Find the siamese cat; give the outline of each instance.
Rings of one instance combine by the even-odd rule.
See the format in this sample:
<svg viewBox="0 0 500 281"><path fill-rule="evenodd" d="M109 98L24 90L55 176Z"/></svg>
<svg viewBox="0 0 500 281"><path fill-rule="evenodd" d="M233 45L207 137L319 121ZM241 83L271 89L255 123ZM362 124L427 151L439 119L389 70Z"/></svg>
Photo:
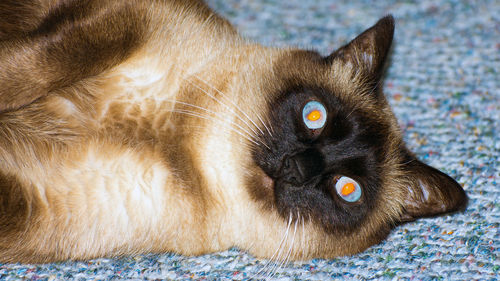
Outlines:
<svg viewBox="0 0 500 281"><path fill-rule="evenodd" d="M384 95L381 82L394 31L394 19L390 16L384 17L349 43L325 57L314 51L286 48L265 47L242 38L228 21L220 17L201 1L122 0L5 0L0 3L0 262L40 263L148 253L176 252L185 255L197 255L237 247L258 257L271 258L279 248L287 251L287 259L329 258L357 253L383 240L395 225L420 218L460 210L466 205L466 193L452 178L418 160L404 145L401 131Z"/></svg>

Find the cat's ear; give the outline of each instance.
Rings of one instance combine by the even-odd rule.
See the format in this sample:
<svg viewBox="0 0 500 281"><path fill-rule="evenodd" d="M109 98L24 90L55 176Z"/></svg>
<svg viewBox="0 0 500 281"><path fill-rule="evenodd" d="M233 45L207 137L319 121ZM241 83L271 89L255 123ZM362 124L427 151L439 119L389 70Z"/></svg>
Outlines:
<svg viewBox="0 0 500 281"><path fill-rule="evenodd" d="M394 21L393 16L389 15L379 20L374 26L373 26L362 33L349 43L332 53L327 59L331 61L336 60L340 60L344 62L344 64L352 66L358 71L362 71L366 77L376 83L381 78L384 66L386 60L392 43L394 32Z"/></svg>
<svg viewBox="0 0 500 281"><path fill-rule="evenodd" d="M421 217L427 217L462 210L467 206L467 197L465 192L461 186L453 179L447 175L436 169L423 163L412 156L411 160L404 164L407 175L407 180L403 198L404 210L401 219L403 221L411 221Z"/></svg>

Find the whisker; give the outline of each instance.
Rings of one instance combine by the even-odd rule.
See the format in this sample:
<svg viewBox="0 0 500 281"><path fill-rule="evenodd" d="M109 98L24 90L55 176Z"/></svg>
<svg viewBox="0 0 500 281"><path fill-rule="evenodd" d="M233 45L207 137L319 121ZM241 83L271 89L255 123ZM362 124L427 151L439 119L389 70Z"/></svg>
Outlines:
<svg viewBox="0 0 500 281"><path fill-rule="evenodd" d="M280 245L276 257L272 258L270 261L272 264L273 265L269 264L267 270L266 268L266 273L267 277L265 279L267 280L275 269L279 264L278 262L279 262L283 253L284 247L288 238L290 228L291 224L291 218L288 223L288 225L284 235L284 243Z"/></svg>
<svg viewBox="0 0 500 281"><path fill-rule="evenodd" d="M377 82L369 93L368 95L374 94L373 93L377 87L379 87L381 84L383 79L379 79L378 82Z"/></svg>
<svg viewBox="0 0 500 281"><path fill-rule="evenodd" d="M298 222L298 218L299 214L297 214L297 220L295 220L294 225L294 232L293 234L291 243L288 251L287 256L284 262L283 266L287 266L289 264L291 256L292 256L292 252L294 245L297 232Z"/></svg>
<svg viewBox="0 0 500 281"><path fill-rule="evenodd" d="M183 114L207 120L214 121L218 122L226 128L230 129L236 133L243 137L247 140L255 144L260 146L260 143L259 143L251 138L252 135L246 135L245 133L249 134L248 133L248 132L243 133L233 127L227 125L230 125L227 120L222 120L209 116L203 115L198 112L194 111L184 110L175 109L173 110L168 110L171 112Z"/></svg>
<svg viewBox="0 0 500 281"><path fill-rule="evenodd" d="M241 109L241 107L236 104L233 100L229 98L221 91L203 79L197 75L193 74L197 79L201 81L206 85L210 87L214 90L218 92L221 96L231 103L234 107L244 115L263 135L263 132L257 124L248 116L246 112ZM242 118L241 120L244 122L244 121Z"/></svg>
<svg viewBox="0 0 500 281"><path fill-rule="evenodd" d="M303 260L305 256L305 253L304 253L306 245L305 238L305 221L304 216L301 216L302 232L302 238L301 245L302 243L301 250L301 260Z"/></svg>
<svg viewBox="0 0 500 281"><path fill-rule="evenodd" d="M269 146L256 138L256 137L244 128L242 127L238 124L230 120L220 117L218 113L202 107L192 104L179 101L167 100L166 99L167 102L176 103L196 108L212 114L219 118L217 119L219 120L230 123L235 126L236 126L246 133L251 138L256 142L253 143L259 146L262 144L270 150ZM216 119L211 119L214 120Z"/></svg>
<svg viewBox="0 0 500 281"><path fill-rule="evenodd" d="M416 159L412 159L408 161L401 164L402 166L405 165L406 165L415 161L416 161Z"/></svg>
<svg viewBox="0 0 500 281"><path fill-rule="evenodd" d="M247 113L238 106L233 100L228 98L224 93L197 75L196 74L192 74L194 77L203 82L203 83L219 93L220 95L228 101L239 111L259 130L262 135L264 135L264 133L260 128L253 120L253 119L249 117ZM253 109L250 109L254 115L258 118L260 122L271 136L273 136L273 130L271 130L272 126L268 126L262 119L260 115L256 113ZM245 122L242 118L238 116L243 122L249 126L249 124Z"/></svg>
<svg viewBox="0 0 500 281"><path fill-rule="evenodd" d="M223 120L228 122L236 126L242 130L246 133L251 137L253 138L253 135L248 131L244 128L242 127L238 124L230 120L220 117L218 113L202 107L192 104L179 101L171 101L169 102L174 102L180 104L193 107L204 111L208 113L210 113L221 119L218 120Z"/></svg>
<svg viewBox="0 0 500 281"><path fill-rule="evenodd" d="M185 79L186 81L198 89L211 98L215 101L222 105L226 108L232 113L240 120L253 132L255 136L259 135L259 133L249 124L231 108L226 104L222 101L216 97L212 95L202 88L197 85L193 82L186 78ZM259 127L250 119L249 119L261 133L262 135L263 133ZM266 147L266 148L271 149L266 144L259 140L257 141ZM212 87L214 86L208 85L210 86L217 91L222 95L224 94L215 88ZM237 124L233 122L236 125L243 129L242 127ZM232 102L237 108L237 105L233 103L235 102L229 101ZM249 117L245 113L245 116ZM193 74L195 77L197 76ZM200 81L202 81L199 77Z"/></svg>
<svg viewBox="0 0 500 281"><path fill-rule="evenodd" d="M217 102L233 113L238 118L244 123L256 134L259 134L254 130L252 126L246 122L247 121L243 119L230 107L221 100L207 92L207 91L197 85L193 82L188 79L185 80L192 85ZM209 86L219 93L224 97L225 97L221 92L212 86L207 84ZM195 75L194 76L202 82L207 83L205 82ZM256 128L260 130L252 121L253 120L249 119L255 126ZM238 107L234 103L232 104L234 104L237 109ZM247 116L244 112L243 115Z"/></svg>
<svg viewBox="0 0 500 281"><path fill-rule="evenodd" d="M267 127L269 126L265 124L267 123L263 121L259 114L256 114L256 115L260 122L264 127L271 137L273 136L273 131L272 133L269 127L273 128L272 127L272 126Z"/></svg>
<svg viewBox="0 0 500 281"><path fill-rule="evenodd" d="M279 265L271 276L272 279L279 269L284 267L288 265L290 257L291 257L292 251L294 244L297 231L297 224L298 226L297 220L295 220L294 225L294 230L291 242L285 258Z"/></svg>
<svg viewBox="0 0 500 281"><path fill-rule="evenodd" d="M347 120L347 118L358 108L354 107L353 108L348 115L345 116L347 117L343 118Z"/></svg>
<svg viewBox="0 0 500 281"><path fill-rule="evenodd" d="M274 262L274 265L268 273L269 273L266 279L271 278L275 271L277 271L279 268L281 263L279 262L283 259L281 257L284 252L283 253L284 248L282 246L276 258L276 262ZM283 245L284 247L288 240L288 238L289 232L291 224L291 223L293 219L292 213L290 211L289 218L287 229L285 235L285 242Z"/></svg>
<svg viewBox="0 0 500 281"><path fill-rule="evenodd" d="M288 234L289 229L291 225L291 217L289 217L288 225L284 235L281 240L278 246L278 247L273 254L266 262L262 268L255 274L251 277L249 278L252 279L257 276L268 267L268 265L272 262L274 258L278 253L281 250L282 246L286 239Z"/></svg>

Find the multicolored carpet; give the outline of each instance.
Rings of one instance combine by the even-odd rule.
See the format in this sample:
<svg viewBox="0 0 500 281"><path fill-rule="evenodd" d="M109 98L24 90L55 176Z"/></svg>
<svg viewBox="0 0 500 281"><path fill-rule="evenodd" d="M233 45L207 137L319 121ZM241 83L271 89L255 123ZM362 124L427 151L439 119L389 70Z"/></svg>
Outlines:
<svg viewBox="0 0 500 281"><path fill-rule="evenodd" d="M246 1L210 0L209 5L236 25L243 34L266 45L292 45L319 50L326 54L345 43L386 14L393 14L396 20L395 46L386 81L386 93L404 130L407 143L424 161L448 173L463 185L470 199L468 207L465 212L437 218L423 219L397 227L385 241L358 255L327 260L319 259L268 268L258 276L276 280L400 280L498 280L500 275L500 164L500 0L467 1L374 1L364 0L346 1L320 0L316 1L294 0L281 1L261 0ZM188 257L170 254L36 265L20 264L0 264L0 280L109 280L113 279L232 280L248 280L262 268L266 261L257 260L237 248L228 251L197 257Z"/></svg>

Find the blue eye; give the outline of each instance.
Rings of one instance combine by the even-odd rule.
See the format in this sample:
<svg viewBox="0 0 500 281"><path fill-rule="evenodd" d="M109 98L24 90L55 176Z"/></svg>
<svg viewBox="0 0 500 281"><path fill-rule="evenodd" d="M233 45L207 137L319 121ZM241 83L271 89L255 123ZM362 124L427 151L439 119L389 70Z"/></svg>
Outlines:
<svg viewBox="0 0 500 281"><path fill-rule="evenodd" d="M344 176L343 176L336 182L335 186L337 194L344 200L348 202L354 202L358 201L361 197L362 191L360 185L354 180L348 177Z"/></svg>
<svg viewBox="0 0 500 281"><path fill-rule="evenodd" d="M312 129L319 129L325 126L327 114L326 108L318 101L309 101L304 107L302 111L303 120L307 128Z"/></svg>

